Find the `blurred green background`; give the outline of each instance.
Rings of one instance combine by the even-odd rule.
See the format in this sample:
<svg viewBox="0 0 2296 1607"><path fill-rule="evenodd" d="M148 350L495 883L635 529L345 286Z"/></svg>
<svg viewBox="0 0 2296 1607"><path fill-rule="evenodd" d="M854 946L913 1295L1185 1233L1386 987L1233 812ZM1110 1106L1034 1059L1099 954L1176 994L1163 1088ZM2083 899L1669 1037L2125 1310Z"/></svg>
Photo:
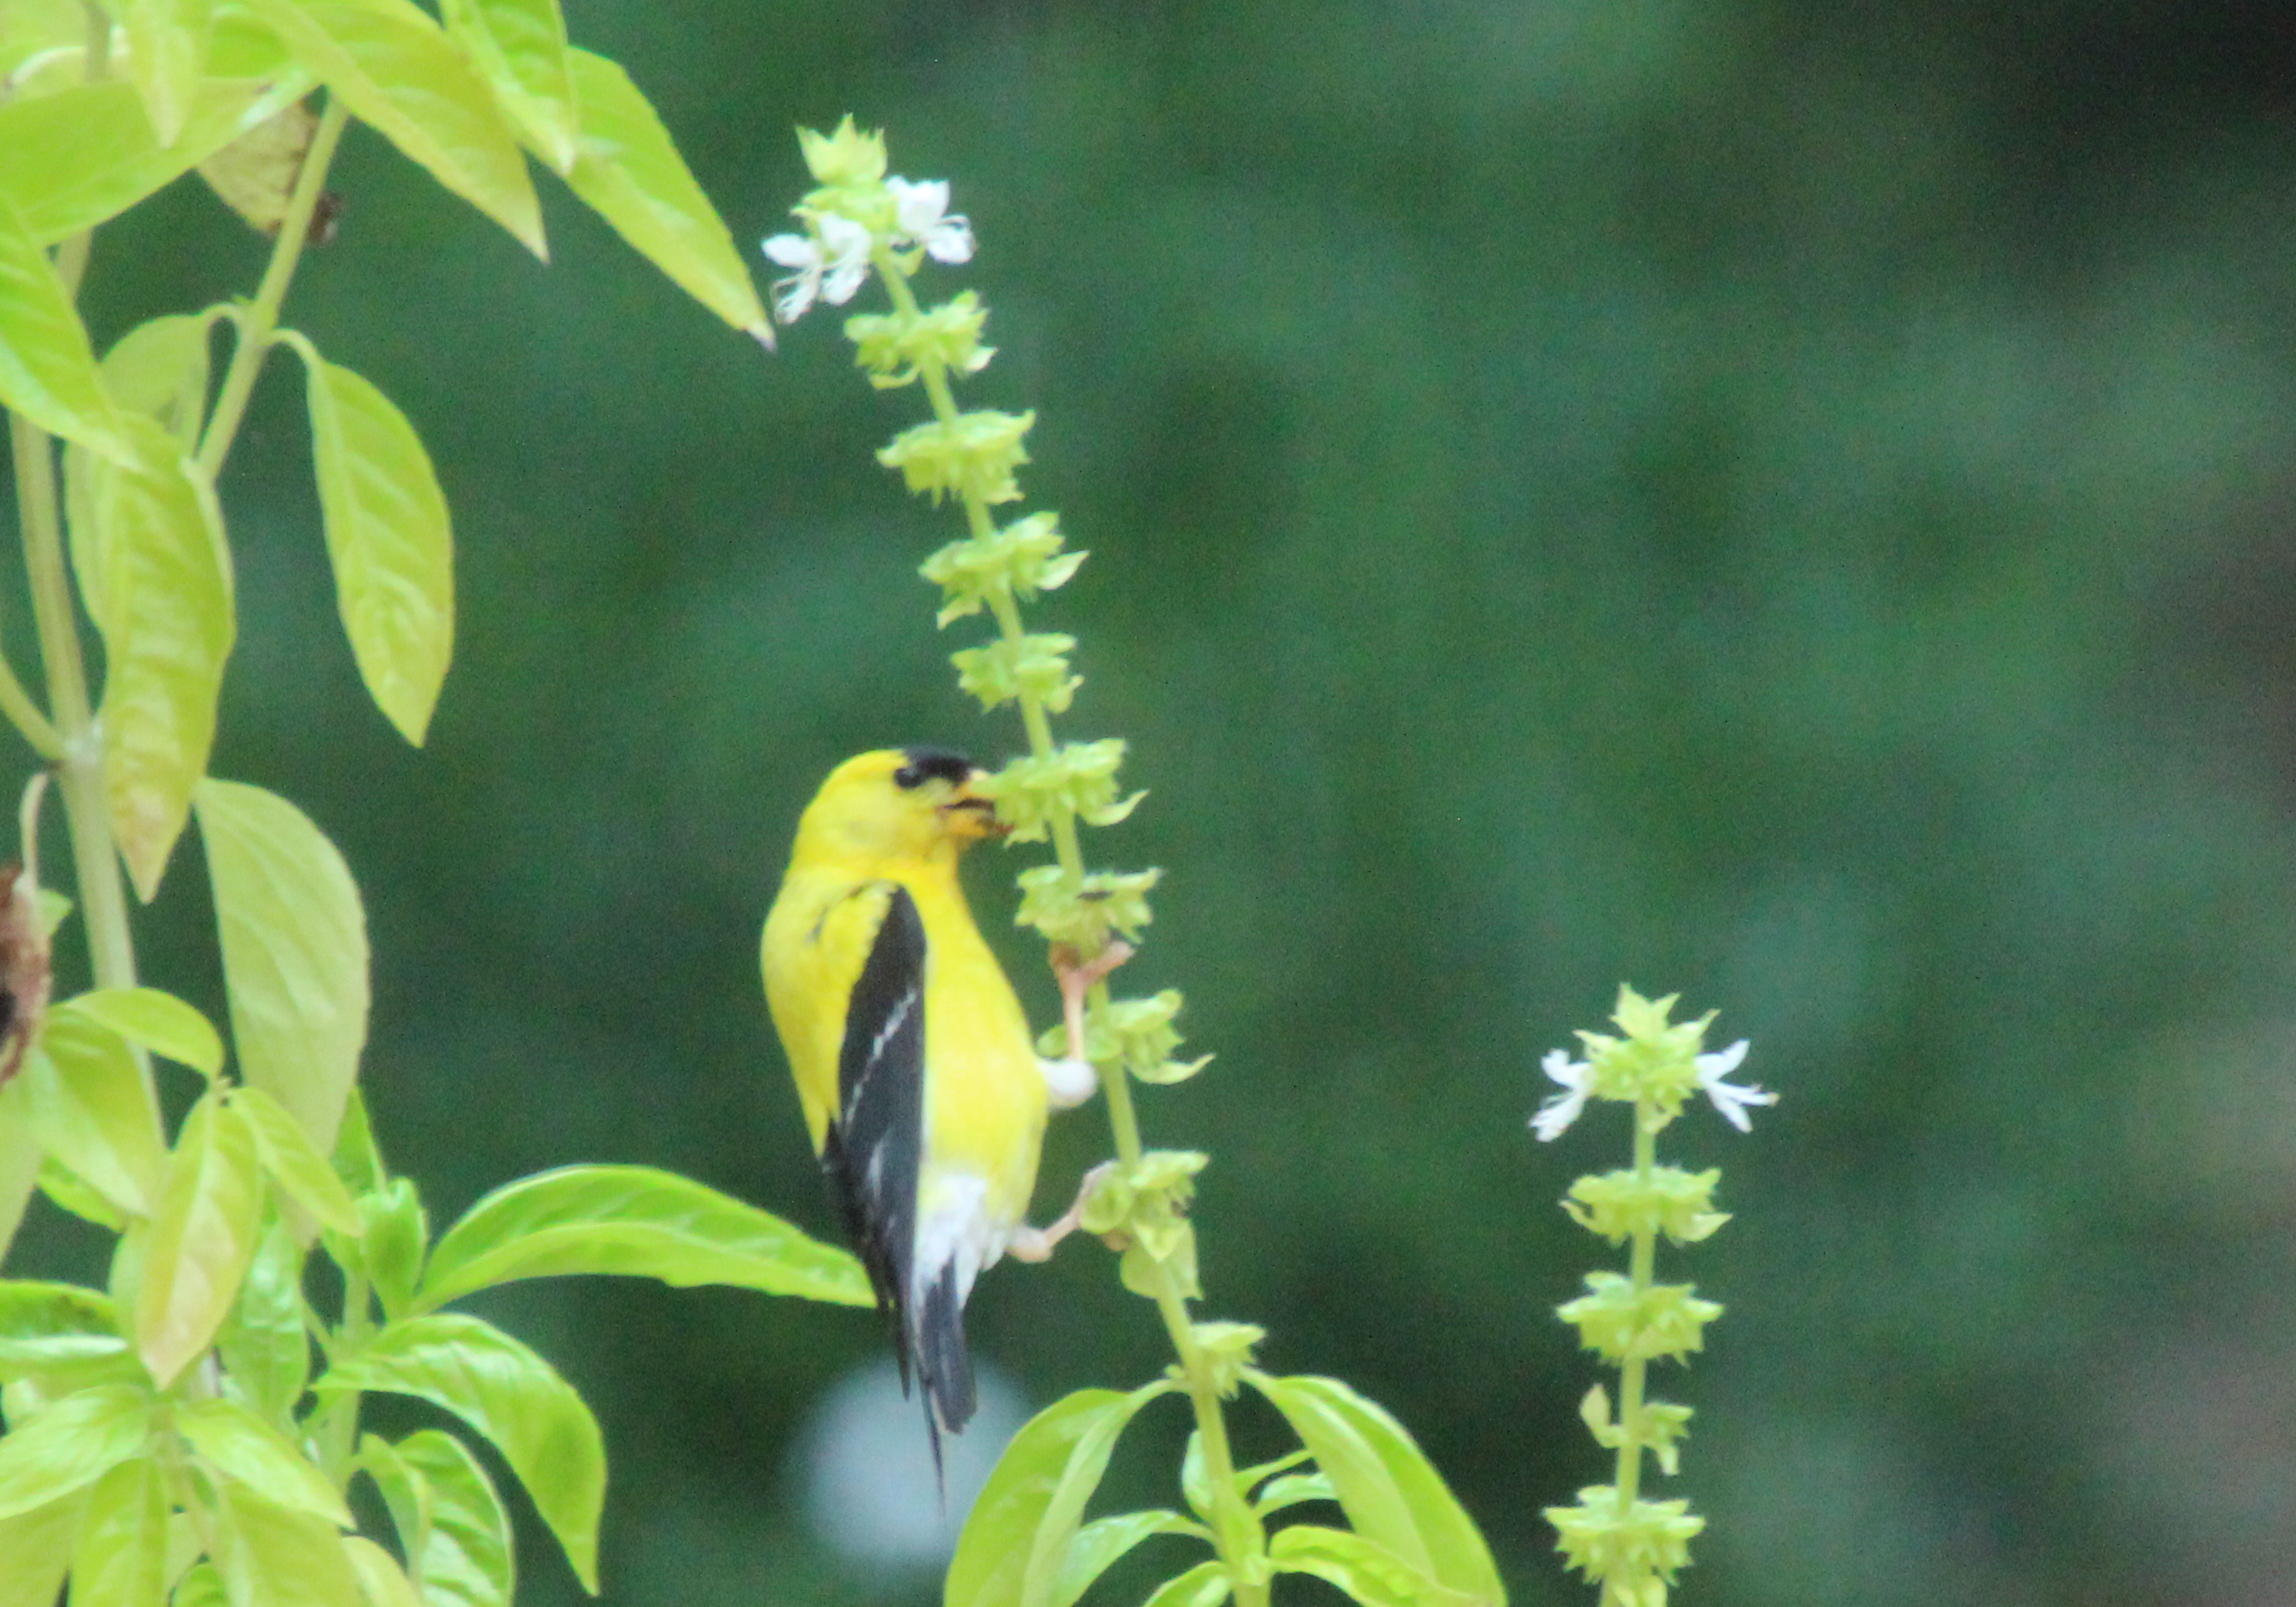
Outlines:
<svg viewBox="0 0 2296 1607"><path fill-rule="evenodd" d="M1731 1309L1675 1395L1699 1408L1681 1487L1712 1520L1682 1599L1707 1603L2267 1604L2296 1600L2296 13L2238 0L1788 5L1771 0L571 2L574 36L632 68L747 247L805 187L791 124L883 124L898 172L952 178L981 253L927 284L981 289L999 356L969 398L1040 413L1027 487L1094 557L1035 618L1083 639L1075 736L1124 735L1149 802L1094 852L1168 873L1132 987L1183 986L1202 1079L1143 1097L1151 1142L1213 1153L1198 1203L1210 1315L1264 1323L1271 1367L1344 1376L1405 1418L1486 1526L1519 1603L1573 1602L1537 1509L1604 1475L1575 1409L1595 1372L1553 1316L1594 1254L1555 1206L1571 1178L1623 1153L1615 1115L1541 1147L1526 1132L1541 1051L1600 1021L1621 979L1712 1009L1782 1102L1741 1139L1701 1109L1676 1151L1724 1171L1731 1228L1678 1266ZM499 1181L576 1159L671 1165L833 1232L757 985L753 945L798 810L829 765L859 748L925 740L1002 758L1018 736L957 694L915 563L953 530L870 461L917 399L869 391L818 313L768 358L687 301L550 184L547 270L359 130L338 162L342 237L306 261L288 318L399 401L427 436L458 522L462 641L428 750L407 751L365 701L332 615L292 364L273 366L227 480L244 618L216 769L289 793L342 844L365 889L378 957L368 1092L387 1151L447 1217ZM617 1604L928 1599L835 1562L798 1518L789 1448L813 1401L883 1342L868 1313L591 1280L505 1290L489 1308L554 1357L599 1407L614 1460L603 1571ZM1160 1368L1161 1331L1087 1241L1043 1269L999 1269L975 1298L975 1345L1035 1399ZM99 236L86 303L99 333L253 286L264 247L189 182ZM194 845L143 930L153 979L216 998ZM1178 1415L1144 1421L1115 1494L1168 1500ZM1097 1106L1056 1124L1040 1214L1107 1145ZM44 1212L16 1266L84 1272L92 1243ZM973 867L985 926L1006 938L1017 853ZM576 1600L562 1561L529 1546L525 1600ZM1015 939L1005 953L1040 1018L1055 1009L1041 958Z"/></svg>

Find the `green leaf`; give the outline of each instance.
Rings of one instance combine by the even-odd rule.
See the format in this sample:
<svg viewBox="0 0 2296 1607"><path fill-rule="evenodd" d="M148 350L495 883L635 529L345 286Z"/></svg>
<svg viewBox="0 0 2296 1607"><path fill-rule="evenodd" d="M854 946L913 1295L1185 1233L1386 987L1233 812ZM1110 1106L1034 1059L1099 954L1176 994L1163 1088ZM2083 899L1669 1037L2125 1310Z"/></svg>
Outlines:
<svg viewBox="0 0 2296 1607"><path fill-rule="evenodd" d="M208 1347L234 1304L254 1251L262 1200L262 1182L255 1140L242 1119L211 1093L194 1105L179 1134L164 1198L152 1226L138 1291L135 1323L136 1349L153 1378L165 1387Z"/></svg>
<svg viewBox="0 0 2296 1607"><path fill-rule="evenodd" d="M6 1565L0 1568L0 1607L54 1607L70 1563L86 1505L84 1494L74 1494L13 1516L0 1518L0 1558L6 1558Z"/></svg>
<svg viewBox="0 0 2296 1607"><path fill-rule="evenodd" d="M604 1494L605 1469L603 1442L594 1418L571 1386L535 1352L487 1323L462 1314L428 1314L389 1324L357 1354L339 1363L319 1380L317 1388L397 1393L427 1400L457 1415L488 1438L504 1455L558 1540L584 1588L595 1594L597 1529Z"/></svg>
<svg viewBox="0 0 2296 1607"><path fill-rule="evenodd" d="M1127 1394L1101 1388L1077 1391L1045 1409L1022 1428L1006 1448L970 1512L950 1564L944 1596L945 1607L1047 1607L1055 1601L1085 1504L1101 1480L1119 1434L1143 1405L1174 1387L1161 1379Z"/></svg>
<svg viewBox="0 0 2296 1607"><path fill-rule="evenodd" d="M304 357L316 474L339 609L364 681L378 705L411 744L421 745L452 656L454 618L452 537L448 509L427 456L411 425L385 395L358 375L322 358L300 336L287 338Z"/></svg>
<svg viewBox="0 0 2296 1607"><path fill-rule="evenodd" d="M1318 1500L1338 1501L1337 1490L1327 1475L1319 1471L1289 1475L1271 1481L1252 1502L1252 1511L1264 1517L1290 1506Z"/></svg>
<svg viewBox="0 0 2296 1607"><path fill-rule="evenodd" d="M0 104L0 197L15 203L29 233L40 244L52 245L115 217L171 181L309 89L309 77L297 73L277 81L218 77L201 83L186 105L181 136L172 147L158 139L135 85L120 80L74 85L48 94L21 96Z"/></svg>
<svg viewBox="0 0 2296 1607"><path fill-rule="evenodd" d="M480 1289L521 1279L588 1273L652 1277L677 1287L719 1284L864 1307L875 1301L858 1260L841 1249L819 1243L777 1218L686 1178L644 1166L587 1165L564 1168L518 1181L485 1197L445 1234L433 1252L418 1304L427 1310Z"/></svg>
<svg viewBox="0 0 2296 1607"><path fill-rule="evenodd" d="M41 1041L26 1057L21 1078L29 1094L34 1118L48 1151L74 1175L123 1211L145 1217L156 1211L168 1163L152 1091L140 1073L124 1039L94 1020L59 1009L50 1016Z"/></svg>
<svg viewBox="0 0 2296 1607"><path fill-rule="evenodd" d="M357 1202L364 1230L355 1238L330 1231L325 1240L330 1255L345 1269L360 1271L370 1280L388 1317L394 1319L409 1312L423 1269L428 1237L427 1214L411 1180L402 1177L387 1180L378 1189L360 1196Z"/></svg>
<svg viewBox="0 0 2296 1607"><path fill-rule="evenodd" d="M6 1255L42 1171L43 1143L34 1122L32 1093L21 1075L0 1086L0 1264L5 1264Z"/></svg>
<svg viewBox="0 0 2296 1607"><path fill-rule="evenodd" d="M330 1159L332 1168L355 1195L373 1192L383 1185L387 1173L379 1151L375 1143L360 1092L354 1086L348 1093Z"/></svg>
<svg viewBox="0 0 2296 1607"><path fill-rule="evenodd" d="M210 1562L201 1560L190 1568L173 1590L170 1598L171 1607L233 1607L230 1593L215 1566Z"/></svg>
<svg viewBox="0 0 2296 1607"><path fill-rule="evenodd" d="M145 1455L118 1465L95 1484L90 1494L72 1568L71 1607L161 1607L166 1597L170 1504L161 1461Z"/></svg>
<svg viewBox="0 0 2296 1607"><path fill-rule="evenodd" d="M397 1560L377 1543L359 1535L345 1535L341 1542L358 1581L359 1591L368 1607L426 1607L425 1601Z"/></svg>
<svg viewBox="0 0 2296 1607"><path fill-rule="evenodd" d="M263 1168L285 1191L327 1226L342 1232L363 1233L366 1223L358 1206L300 1125L277 1099L261 1088L248 1085L232 1089L228 1100L254 1134Z"/></svg>
<svg viewBox="0 0 2296 1607"><path fill-rule="evenodd" d="M691 173L650 103L617 64L578 48L570 52L580 109L581 153L566 180L576 194L680 287L731 326L771 346L772 329L744 261L721 219Z"/></svg>
<svg viewBox="0 0 2296 1607"><path fill-rule="evenodd" d="M394 1446L369 1436L362 1444L361 1462L384 1494L402 1546L427 1607L506 1607L515 1596L515 1543L509 1517L492 1482L475 1455L458 1438L435 1429L411 1435Z"/></svg>
<svg viewBox="0 0 2296 1607"><path fill-rule="evenodd" d="M352 1525L352 1517L329 1479L293 1443L243 1406L221 1398L185 1403L176 1413L177 1426L201 1459L213 1469L275 1505L311 1514L345 1529Z"/></svg>
<svg viewBox="0 0 2296 1607"><path fill-rule="evenodd" d="M150 1434L151 1400L144 1392L127 1385L110 1385L62 1396L0 1436L0 1519L31 1512L86 1487L142 1448Z"/></svg>
<svg viewBox="0 0 2296 1607"><path fill-rule="evenodd" d="M339 853L296 807L260 788L209 778L194 794L212 885L235 1044L244 1082L273 1095L294 1117L321 1153L331 1149L365 1041L369 1002L368 939L358 890Z"/></svg>
<svg viewBox="0 0 2296 1607"><path fill-rule="evenodd" d="M42 1159L37 1187L61 1209L116 1234L126 1230L130 1223L129 1217L50 1155Z"/></svg>
<svg viewBox="0 0 2296 1607"><path fill-rule="evenodd" d="M577 119L565 25L556 0L446 0L442 9L448 36L462 45L523 138L551 168L564 175L574 165L577 155Z"/></svg>
<svg viewBox="0 0 2296 1607"><path fill-rule="evenodd" d="M1504 1589L1481 1534L1408 1432L1388 1413L1336 1379L1314 1377L1275 1377L1251 1369L1245 1376L1285 1416L1332 1485L1355 1532L1384 1547L1407 1566L1477 1602L1504 1603Z"/></svg>
<svg viewBox="0 0 2296 1607"><path fill-rule="evenodd" d="M172 147L181 140L203 76L210 7L206 0L127 0L118 14L128 44L127 73L142 99L160 144Z"/></svg>
<svg viewBox="0 0 2296 1607"><path fill-rule="evenodd" d="M95 472L83 505L93 509L93 533L73 543L83 597L104 639L106 669L99 723L104 734L104 793L114 832L141 897L148 903L155 892L211 749L223 671L236 634L233 583L220 511L211 484L166 430L152 418L128 413L121 422L138 452L136 462L104 465Z"/></svg>
<svg viewBox="0 0 2296 1607"><path fill-rule="evenodd" d="M94 1368L106 1368L126 1358L127 1346L115 1304L101 1292L73 1284L27 1280L0 1280L0 1384L31 1377L48 1387Z"/></svg>
<svg viewBox="0 0 2296 1607"><path fill-rule="evenodd" d="M1324 1580L1367 1607L1464 1607L1478 1599L1438 1585L1376 1542L1358 1533L1301 1524L1279 1530L1270 1543L1270 1560L1280 1572L1300 1573Z"/></svg>
<svg viewBox="0 0 2296 1607"><path fill-rule="evenodd" d="M127 1042L214 1077L222 1069L223 1049L219 1034L201 1013L184 1001L154 987L93 989L55 1005L50 1020L70 1014L85 1017L109 1028Z"/></svg>
<svg viewBox="0 0 2296 1607"><path fill-rule="evenodd" d="M1111 1515L1083 1525L1070 1544L1051 1599L1052 1607L1072 1607L1108 1567L1146 1539L1158 1534L1183 1534L1212 1542L1210 1531L1173 1511L1152 1510Z"/></svg>
<svg viewBox="0 0 2296 1607"><path fill-rule="evenodd" d="M10 202L0 198L0 403L50 434L83 444L114 460L131 460L135 453L122 419L101 385L89 337L49 258Z"/></svg>
<svg viewBox="0 0 2296 1607"><path fill-rule="evenodd" d="M231 1607L362 1607L356 1577L336 1527L322 1517L270 1504L235 1481L224 1480L216 1485L221 1534L218 1567L230 1591Z"/></svg>
<svg viewBox="0 0 2296 1607"><path fill-rule="evenodd" d="M303 1395L309 1373L310 1346L301 1286L305 1252L283 1216L270 1212L231 1312L216 1340L229 1375L251 1405L279 1427L291 1427L294 1409Z"/></svg>
<svg viewBox="0 0 2296 1607"><path fill-rule="evenodd" d="M1148 1597L1143 1607L1216 1607L1229 1596L1232 1588L1224 1565L1217 1560L1203 1562L1166 1582Z"/></svg>
<svg viewBox="0 0 2296 1607"><path fill-rule="evenodd" d="M547 259L538 206L522 157L489 93L431 18L407 0L246 0L248 11L275 30L297 60L342 98L350 109L446 186L510 231L538 258Z"/></svg>
<svg viewBox="0 0 2296 1607"><path fill-rule="evenodd" d="M205 315L171 314L150 318L116 340L98 366L103 383L120 408L151 416L170 431L184 452L193 451L203 421L210 371L210 332L218 314L212 309Z"/></svg>

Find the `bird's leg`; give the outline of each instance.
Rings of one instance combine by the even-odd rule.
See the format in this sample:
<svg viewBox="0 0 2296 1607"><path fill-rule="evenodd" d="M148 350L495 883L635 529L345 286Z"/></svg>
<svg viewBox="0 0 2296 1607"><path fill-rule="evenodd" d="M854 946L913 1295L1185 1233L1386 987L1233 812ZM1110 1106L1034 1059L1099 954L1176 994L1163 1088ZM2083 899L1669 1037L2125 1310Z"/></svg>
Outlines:
<svg viewBox="0 0 2296 1607"><path fill-rule="evenodd" d="M1041 1230L1023 1225L1016 1230L1007 1248L1010 1254L1019 1262L1040 1263L1049 1259L1059 1241L1079 1228L1084 1209L1100 1181L1117 1164L1112 1161L1098 1165L1084 1174L1072 1206L1057 1220Z"/></svg>
<svg viewBox="0 0 2296 1607"><path fill-rule="evenodd" d="M1066 1110L1085 1102L1097 1089L1097 1075L1086 1053L1084 1018L1088 991L1133 955L1132 946L1121 940L1113 940L1091 962L1079 962L1074 950L1064 945L1054 947L1051 960L1062 992L1069 1052L1066 1059L1039 1059L1054 1107Z"/></svg>

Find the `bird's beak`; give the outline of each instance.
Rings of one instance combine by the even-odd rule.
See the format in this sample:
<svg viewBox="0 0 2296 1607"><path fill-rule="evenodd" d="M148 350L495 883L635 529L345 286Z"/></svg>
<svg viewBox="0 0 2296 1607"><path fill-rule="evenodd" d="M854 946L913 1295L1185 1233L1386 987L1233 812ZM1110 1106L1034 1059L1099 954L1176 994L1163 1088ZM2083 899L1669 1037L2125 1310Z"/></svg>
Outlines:
<svg viewBox="0 0 2296 1607"><path fill-rule="evenodd" d="M1011 829L996 818L994 803L976 789L976 784L986 773L976 769L972 771L949 801L940 807L940 812L953 835L967 838L1006 835Z"/></svg>

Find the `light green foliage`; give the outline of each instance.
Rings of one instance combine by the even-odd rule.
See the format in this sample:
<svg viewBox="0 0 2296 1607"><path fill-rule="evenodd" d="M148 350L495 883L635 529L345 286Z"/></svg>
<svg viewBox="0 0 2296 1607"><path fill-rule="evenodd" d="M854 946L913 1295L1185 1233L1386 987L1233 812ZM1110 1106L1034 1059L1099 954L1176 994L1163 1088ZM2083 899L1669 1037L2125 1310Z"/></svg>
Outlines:
<svg viewBox="0 0 2296 1607"><path fill-rule="evenodd" d="M1621 1370L1616 1416L1609 1394L1598 1385L1582 1401L1581 1417L1597 1444L1617 1453L1614 1482L1582 1489L1575 1505L1545 1509L1566 1563L1600 1588L1604 1607L1663 1607L1675 1573L1689 1562L1688 1543L1705 1526L1683 1500L1651 1500L1640 1494L1644 1453L1669 1477L1676 1474L1692 1410L1646 1396L1647 1366L1653 1360L1683 1361L1702 1347L1704 1328L1722 1314L1722 1305L1697 1298L1692 1286L1657 1283L1653 1273L1659 1239L1682 1246L1705 1240L1729 1220L1712 1208L1719 1170L1694 1174L1656 1162L1654 1140L1700 1092L1733 1127L1750 1129L1749 1108L1774 1102L1776 1095L1727 1080L1745 1056L1746 1044L1708 1053L1703 1038L1713 1014L1680 1024L1671 1019L1675 996L1651 1001L1622 986L1614 1017L1619 1035L1579 1032L1585 1061L1555 1050L1544 1061L1545 1073L1562 1091L1546 1100L1531 1122L1541 1141L1554 1139L1578 1119L1590 1099L1627 1104L1633 1112L1633 1167L1582 1178L1574 1183L1563 1206L1579 1226L1615 1245L1629 1244L1629 1271L1595 1270L1585 1275L1588 1293L1558 1308L1585 1347Z"/></svg>
<svg viewBox="0 0 2296 1607"><path fill-rule="evenodd" d="M350 867L317 823L282 796L206 773L237 622L229 529L216 489L268 351L285 344L302 358L321 527L347 641L372 700L410 743L422 741L454 652L453 541L446 495L411 422L375 387L279 322L340 133L356 115L540 256L545 244L522 142L710 311L770 343L765 313L740 255L643 94L615 64L571 47L555 0L456 0L441 23L406 0L108 0L103 9L27 0L0 14L0 404L8 409L42 701L0 656L0 709L55 771L79 881L70 902L20 882L8 1016L38 1034L0 1095L0 1252L34 1190L117 1235L107 1289L0 1278L0 1607L504 1607L515 1586L509 1515L469 1439L489 1441L520 1481L585 1588L595 1591L606 1462L597 1424L571 1385L531 1347L443 1302L515 1279L606 1272L867 1304L868 1285L852 1258L702 1185L645 1167L571 1167L489 1195L436 1247L418 1190L386 1167L357 1091L370 1004L366 915ZM148 318L97 361L75 304L93 230L195 167L273 242L251 299ZM122 866L148 901L194 812L207 863L231 1031L138 975ZM467 1435L427 1428L392 1445L359 1432L363 1400L378 1392L414 1396L454 1415ZM48 942L76 903L94 985L47 1008ZM395 1546L356 1534L348 1483L363 1468L384 1495ZM80 651L80 612L101 637L100 681ZM220 374L209 355L219 325L232 342ZM298 103L317 85L329 96L316 116Z"/></svg>
<svg viewBox="0 0 2296 1607"><path fill-rule="evenodd" d="M1117 1157L1095 1171L1080 1224L1118 1250L1123 1285L1154 1304L1178 1354L1165 1378L1132 1392L1083 1389L1040 1413L1008 1446L967 1520L945 1585L948 1607L1072 1607L1116 1559L1153 1536L1179 1534L1210 1545L1216 1555L1182 1569L1150 1598L1151 1607L1265 1606L1278 1572L1320 1578L1368 1606L1502 1604L1505 1592L1479 1533L1408 1435L1383 1410L1332 1379L1269 1377L1251 1365L1264 1330L1252 1324L1193 1319L1187 1304L1202 1297L1190 1200L1207 1155L1143 1146L1130 1083L1177 1083L1206 1063L1177 1061L1179 992L1120 1002L1093 983L1078 1045L1061 1029L1039 1042L1046 1054L1081 1053L1102 1072ZM767 254L795 271L774 287L784 319L800 317L817 299L841 305L872 271L885 287L891 310L850 317L844 328L872 385L921 387L933 413L877 454L916 494L958 504L968 534L931 554L919 573L941 591L940 625L987 612L997 634L952 655L961 687L990 710L1016 704L1029 749L984 784L1014 842L1050 842L1054 859L1021 872L1018 921L1049 940L1056 967L1103 957L1149 926L1157 872L1088 870L1078 829L1123 822L1145 795L1123 795L1115 778L1127 749L1122 739L1057 744L1050 728L1081 687L1071 635L1027 631L1017 605L1071 579L1084 554L1066 552L1054 515L1037 513L998 527L991 509L1021 499L1018 474L1034 414L957 410L951 383L984 370L993 353L979 342L986 311L969 290L934 309L920 307L910 283L927 261L964 262L973 251L969 223L947 212L948 186L889 176L883 139L847 120L831 134L800 131L816 187L792 211L806 230L768 240ZM1178 1481L1193 1517L1158 1508L1084 1519L1123 1430L1147 1401L1166 1391L1186 1395L1196 1419ZM1238 1473L1222 1404L1249 1381L1288 1419L1303 1449ZM1293 1524L1270 1531L1266 1518L1319 1500L1339 1502L1350 1528Z"/></svg>

